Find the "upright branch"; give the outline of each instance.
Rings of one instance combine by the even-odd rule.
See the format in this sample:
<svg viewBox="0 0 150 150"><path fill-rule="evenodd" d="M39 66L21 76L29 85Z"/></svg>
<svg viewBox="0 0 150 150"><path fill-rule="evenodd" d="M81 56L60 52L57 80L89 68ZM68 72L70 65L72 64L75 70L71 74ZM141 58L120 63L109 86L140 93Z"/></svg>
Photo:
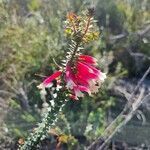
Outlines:
<svg viewBox="0 0 150 150"><path fill-rule="evenodd" d="M20 150L33 150L37 148L37 146L41 140L42 140L47 136L48 132L49 130L50 132L50 125L54 125L57 120L57 116L59 111L61 111L66 102L66 96L67 95L63 94L62 88L58 93L57 91L57 97L54 99L55 103L54 105L49 106L49 107L45 113L43 114L43 118L41 123L38 124L38 127L33 130L33 134L32 132L29 137L28 137L25 142L21 147L20 145Z"/></svg>
<svg viewBox="0 0 150 150"><path fill-rule="evenodd" d="M64 105L67 99L78 100L84 97L84 93L88 93L90 95L97 92L106 77L105 73L101 72L101 70L96 68L97 61L94 57L87 55L83 55L81 50L84 50L84 45L92 41L98 39L99 33L95 25L93 15L93 9L89 9L86 13L81 16L79 16L72 12L67 14L67 19L65 22L65 32L69 42L67 55L65 60L62 60L61 66L55 62L59 69L53 74L45 79L38 87L44 94L46 92L45 87L52 91L51 87L55 88L53 95L52 94L53 99L48 101L53 101L54 104L49 106L47 112L45 113L41 123L38 126L29 136L24 143L20 146L20 150L29 150L36 149L40 141L45 138L50 128L54 124L57 119L57 115ZM53 80L57 81L56 82L56 86L53 85Z"/></svg>

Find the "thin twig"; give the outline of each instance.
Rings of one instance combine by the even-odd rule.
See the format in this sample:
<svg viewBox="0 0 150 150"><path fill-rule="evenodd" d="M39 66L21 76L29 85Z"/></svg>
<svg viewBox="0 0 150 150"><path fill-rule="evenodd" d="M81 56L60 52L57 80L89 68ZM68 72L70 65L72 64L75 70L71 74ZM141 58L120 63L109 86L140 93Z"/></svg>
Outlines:
<svg viewBox="0 0 150 150"><path fill-rule="evenodd" d="M117 131L118 132L122 126L126 125L131 119L136 112L137 108L138 109L142 102L143 102L149 98L150 98L150 94L147 94L143 99L143 101L141 98L138 104L136 105L136 109L133 109L127 116L123 122L119 124L113 132L107 139L108 140L104 140L106 141L101 145L99 149L96 150L102 150L114 135L114 133L115 135Z"/></svg>
<svg viewBox="0 0 150 150"><path fill-rule="evenodd" d="M124 38L128 37L130 34L131 36L136 35L142 37L149 32L150 32L150 24L147 24L149 25L144 28L145 29L139 30L138 31L128 34L130 33L124 33L116 35L111 35L109 38L110 42L115 42Z"/></svg>
<svg viewBox="0 0 150 150"><path fill-rule="evenodd" d="M87 32L88 32L91 20L91 16L89 16L86 27L81 39L83 39Z"/></svg>
<svg viewBox="0 0 150 150"><path fill-rule="evenodd" d="M92 150L93 147L98 143L99 143L99 140L104 139L104 141L99 150L100 150L104 147L105 147L108 142L109 142L113 135L117 132L120 127L122 127L123 124L122 123L126 120L127 123L131 118L130 114L131 114L136 111L141 104L143 100L140 100L140 103L138 98L138 100L134 100L134 98L135 94L148 74L149 74L150 70L150 66L145 73L138 83L133 92L132 92L127 104L126 105L123 110L116 118L105 130L102 136L92 143L88 148L88 150ZM133 108L132 106L134 106L134 110Z"/></svg>
<svg viewBox="0 0 150 150"><path fill-rule="evenodd" d="M105 132L110 129L110 128L116 121L117 119L118 121L119 116L123 114L127 111L127 109L131 107L133 102L134 102L135 98L134 100L134 96L136 92L141 85L144 80L149 73L150 71L150 67L149 67L146 72L145 72L143 76L138 83L134 90L131 94L130 98L128 99L128 103L126 105L124 109L116 119L108 126L104 132Z"/></svg>
<svg viewBox="0 0 150 150"><path fill-rule="evenodd" d="M137 103L135 103L135 106L133 110L132 108L132 111L127 115L126 116L124 120L114 129L116 130L113 130L113 131L109 136L100 147L98 150L102 150L111 139L114 135L117 131L118 133L118 129L119 131L121 127L126 125L128 121L132 118L136 111L139 107L140 105L139 104L142 100L144 92L143 90L142 90L139 97L137 101Z"/></svg>
<svg viewBox="0 0 150 150"><path fill-rule="evenodd" d="M35 76L38 76L42 78L45 78L48 77L40 74L35 73Z"/></svg>

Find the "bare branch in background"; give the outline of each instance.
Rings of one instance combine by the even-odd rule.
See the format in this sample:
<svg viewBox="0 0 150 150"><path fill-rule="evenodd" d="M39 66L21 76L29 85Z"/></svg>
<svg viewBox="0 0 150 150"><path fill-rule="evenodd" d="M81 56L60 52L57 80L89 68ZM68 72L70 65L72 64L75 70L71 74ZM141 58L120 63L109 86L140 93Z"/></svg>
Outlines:
<svg viewBox="0 0 150 150"><path fill-rule="evenodd" d="M102 136L92 143L88 148L88 150L92 150L94 149L101 150L106 147L108 143L111 139L118 131L122 127L127 124L136 112L139 107L140 107L143 102L148 100L149 98L150 100L150 94L147 94L143 99L144 91L145 90L141 90L140 94L138 98L139 99L134 99L135 94L148 74L150 73L150 67L149 67L140 80L135 88L131 94L129 99L123 110L117 117L105 130Z"/></svg>
<svg viewBox="0 0 150 150"><path fill-rule="evenodd" d="M131 35L132 36L136 35L142 37L146 35L146 33L147 35L149 31L150 33L150 24L148 24L144 29L136 31L137 32L132 33L128 34L130 33L124 33L116 35L112 35L109 37L109 41L112 43L117 42L115 41L120 40L127 37Z"/></svg>

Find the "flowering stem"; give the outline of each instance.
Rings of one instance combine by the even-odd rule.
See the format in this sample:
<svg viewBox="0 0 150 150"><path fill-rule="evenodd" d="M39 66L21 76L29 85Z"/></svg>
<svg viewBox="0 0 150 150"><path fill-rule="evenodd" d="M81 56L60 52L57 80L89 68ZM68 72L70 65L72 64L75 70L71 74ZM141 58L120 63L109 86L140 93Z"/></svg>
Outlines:
<svg viewBox="0 0 150 150"><path fill-rule="evenodd" d="M91 20L91 16L90 15L87 21L87 24L83 35L82 36L82 40L88 31L90 24Z"/></svg>
<svg viewBox="0 0 150 150"><path fill-rule="evenodd" d="M75 35L76 33L76 28L73 21L71 21L73 28Z"/></svg>
<svg viewBox="0 0 150 150"><path fill-rule="evenodd" d="M88 43L97 38L88 38L91 37L95 32L95 30L90 28L90 25L92 25L92 19L93 13L93 9L89 9L89 10L88 14L84 17L87 19L85 24L85 19L79 16L80 20L77 20L77 16L71 12L68 16L67 23L69 30L71 25L71 34L68 35L74 35L70 37L72 42L69 48L70 52L67 52L67 62L65 59L65 63L62 63L62 67L58 65L54 59L54 62L59 69L59 71L57 71L53 74L45 79L38 87L38 88L42 89L46 87L48 88L51 84L53 80L57 80L58 78L58 83L63 86L62 89L57 92L57 97L56 97L54 102L55 102L53 106L48 108L48 111L45 113L41 123L38 126L30 135L22 146L20 146L20 150L32 150L37 149L37 146L41 140L43 140L46 136L52 124L53 126L55 122L56 122L58 113L62 108L64 105L65 100L67 97L67 93L72 98L77 100L80 97L84 97L83 92L87 92L89 94L97 92L101 84L104 80L106 76L106 75L99 70L100 69L95 68L96 62L95 58L92 57L87 55L81 55L80 51L82 45L83 47L85 43ZM85 77L85 73L87 74L86 79ZM73 21L79 21L75 24L76 22ZM72 27L73 25L73 29L72 31ZM68 29L67 26L66 29ZM82 56L82 61L81 59ZM66 92L63 91L65 90Z"/></svg>
<svg viewBox="0 0 150 150"><path fill-rule="evenodd" d="M45 117L42 120L42 121L34 131L34 132L31 133L25 142L21 147L20 145L20 150L31 150L36 149L36 148L40 141L44 139L45 138L47 134L50 129L50 126L55 124L55 123L57 120L57 116L59 111L61 111L65 103L66 96L64 92L64 95L62 91L60 91L57 93L57 97L55 99L55 103L53 107L49 107L47 112L43 115Z"/></svg>
<svg viewBox="0 0 150 150"><path fill-rule="evenodd" d="M77 42L73 52L70 60L70 63L72 63L76 54L77 51L80 44L80 42Z"/></svg>
<svg viewBox="0 0 150 150"><path fill-rule="evenodd" d="M72 56L70 62L72 63L74 59L75 55L76 57L76 53L78 49L78 48L82 42L82 41L84 37L88 31L91 21L91 16L89 16L87 22L87 24L85 30L80 39L81 40L76 41L76 45L72 54Z"/></svg>

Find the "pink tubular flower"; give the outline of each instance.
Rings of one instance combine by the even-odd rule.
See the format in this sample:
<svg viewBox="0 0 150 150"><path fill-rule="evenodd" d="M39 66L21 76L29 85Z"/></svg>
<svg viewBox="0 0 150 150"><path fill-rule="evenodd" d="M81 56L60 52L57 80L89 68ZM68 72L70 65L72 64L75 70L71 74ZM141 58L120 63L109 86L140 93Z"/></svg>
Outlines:
<svg viewBox="0 0 150 150"><path fill-rule="evenodd" d="M87 92L90 96L92 92L93 93L96 93L100 87L102 82L103 82L106 77L106 74L101 72L101 71L96 68L95 67L97 60L94 58L90 56L86 55L80 55L78 59L76 61L74 65L75 66L71 66L70 62L67 63L66 69L66 73L65 77L67 88L71 90L73 95L74 95L75 99L78 99L78 97L83 97L83 93L81 92Z"/></svg>
<svg viewBox="0 0 150 150"><path fill-rule="evenodd" d="M97 64L97 60L93 57L86 55L80 55L79 57L79 61L82 61L88 63L92 65L96 65Z"/></svg>
<svg viewBox="0 0 150 150"><path fill-rule="evenodd" d="M102 82L103 82L106 77L106 74L101 72L100 70L95 67L97 62L97 60L93 57L86 55L80 55L75 61L73 64L70 60L66 65L66 68L64 72L61 71L57 71L53 74L44 80L38 87L39 88L43 89L43 88L51 86L52 81L62 75L63 72L64 74L64 80L66 83L66 88L71 92L71 96L70 97L77 100L79 96L80 97L84 97L83 92L89 93L87 94L91 95L92 93L96 93L100 87Z"/></svg>
<svg viewBox="0 0 150 150"><path fill-rule="evenodd" d="M41 88L49 87L54 79L58 78L62 73L62 71L56 71L55 73L45 79L38 87L38 88L43 89Z"/></svg>

